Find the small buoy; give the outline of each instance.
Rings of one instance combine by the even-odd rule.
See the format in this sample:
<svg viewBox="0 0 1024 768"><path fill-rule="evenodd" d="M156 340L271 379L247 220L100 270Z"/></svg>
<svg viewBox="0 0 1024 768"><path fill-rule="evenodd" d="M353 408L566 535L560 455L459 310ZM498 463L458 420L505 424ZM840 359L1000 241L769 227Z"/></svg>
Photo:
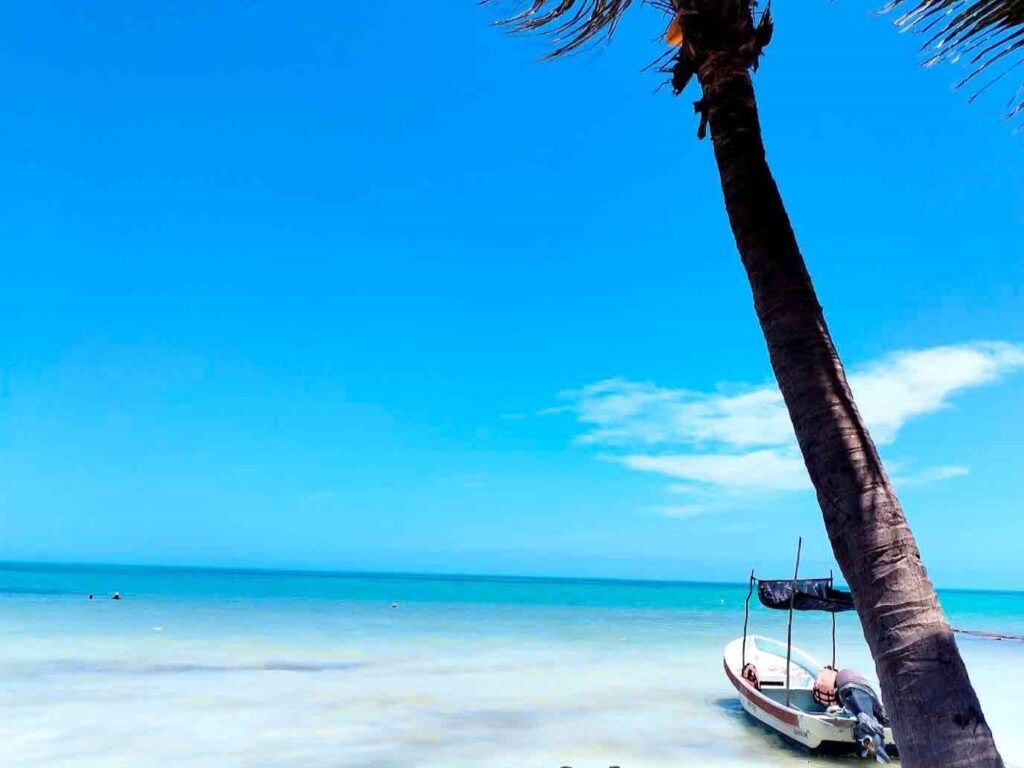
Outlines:
<svg viewBox="0 0 1024 768"><path fill-rule="evenodd" d="M399 606L398 602L392 602L391 605L392 608L398 608Z"/></svg>
<svg viewBox="0 0 1024 768"><path fill-rule="evenodd" d="M94 595L93 594L89 594L88 597L89 600L93 600L94 599Z"/></svg>

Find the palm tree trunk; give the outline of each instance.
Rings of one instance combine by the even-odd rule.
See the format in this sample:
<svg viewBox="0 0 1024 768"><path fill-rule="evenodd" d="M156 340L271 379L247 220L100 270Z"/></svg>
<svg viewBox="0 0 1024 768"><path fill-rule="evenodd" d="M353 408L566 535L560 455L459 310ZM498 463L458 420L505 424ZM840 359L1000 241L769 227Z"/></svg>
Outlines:
<svg viewBox="0 0 1024 768"><path fill-rule="evenodd" d="M911 768L1002 766L1002 761L896 495L858 411L777 188L766 162L748 63L738 50L711 50L703 56L697 71L732 230L752 289L755 307L766 340L772 366L791 418L839 566L852 591L856 607L873 659L904 766Z"/></svg>

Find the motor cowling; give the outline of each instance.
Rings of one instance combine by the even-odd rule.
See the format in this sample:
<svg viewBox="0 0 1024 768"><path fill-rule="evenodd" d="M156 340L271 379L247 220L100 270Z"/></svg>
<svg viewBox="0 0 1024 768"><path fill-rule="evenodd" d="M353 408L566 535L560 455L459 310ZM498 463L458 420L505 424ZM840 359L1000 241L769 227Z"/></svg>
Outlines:
<svg viewBox="0 0 1024 768"><path fill-rule="evenodd" d="M856 721L853 727L853 738L861 747L860 757L874 757L878 763L889 763L889 757L885 749L884 727L889 721L881 701L867 679L859 672L849 669L843 669L838 672L836 679L836 690L839 704L853 715Z"/></svg>

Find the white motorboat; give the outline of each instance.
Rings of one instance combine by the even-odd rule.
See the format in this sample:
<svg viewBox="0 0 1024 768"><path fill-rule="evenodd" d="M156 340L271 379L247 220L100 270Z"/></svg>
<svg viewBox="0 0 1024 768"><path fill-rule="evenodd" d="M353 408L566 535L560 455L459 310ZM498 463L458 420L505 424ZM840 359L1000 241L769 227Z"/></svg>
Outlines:
<svg viewBox="0 0 1024 768"><path fill-rule="evenodd" d="M751 573L744 618L743 636L728 643L724 650L724 668L728 679L738 692L741 705L752 717L791 740L809 749L833 752L856 750L864 757L873 757L880 762L887 762L896 749L886 713L878 696L864 677L853 670L837 668L835 657L835 613L854 609L851 593L834 589L833 578L777 580L758 579ZM791 643L793 611L824 611L832 614L832 663L826 666ZM747 633L750 598L756 587L760 603L771 609L789 610L789 631L786 643Z"/></svg>
<svg viewBox="0 0 1024 768"><path fill-rule="evenodd" d="M749 635L746 639L746 662L742 661L744 638L736 638L725 647L724 664L726 675L739 694L741 704L746 712L772 729L812 750L835 751L863 750L865 745L855 737L856 716L838 704L825 706L814 699L814 686L825 666L798 648L790 648L790 687L786 688L786 644L760 636ZM893 738L890 727L883 727L885 749L892 753ZM744 677L744 665L752 665L756 678Z"/></svg>

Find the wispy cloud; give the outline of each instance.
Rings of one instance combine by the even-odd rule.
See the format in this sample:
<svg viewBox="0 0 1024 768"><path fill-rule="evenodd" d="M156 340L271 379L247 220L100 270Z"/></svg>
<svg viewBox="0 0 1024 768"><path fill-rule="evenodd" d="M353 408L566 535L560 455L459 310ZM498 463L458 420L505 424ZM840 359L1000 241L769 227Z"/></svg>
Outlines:
<svg viewBox="0 0 1024 768"><path fill-rule="evenodd" d="M792 433L790 422L777 389L765 386L731 395L662 388L648 382L635 382L618 378L602 381L562 395L574 402L578 420L590 428L580 438L581 442L609 445L654 444L674 443L693 444L719 442L737 446L775 445L786 441Z"/></svg>
<svg viewBox="0 0 1024 768"><path fill-rule="evenodd" d="M675 505L662 505L651 508L651 511L664 517L675 518L686 518L699 516L719 510L716 505L700 504L677 504Z"/></svg>
<svg viewBox="0 0 1024 768"><path fill-rule="evenodd" d="M969 473L969 467L955 465L946 465L928 468L908 474L896 473L895 480L902 487L922 485L963 476Z"/></svg>
<svg viewBox="0 0 1024 768"><path fill-rule="evenodd" d="M994 382L1010 371L1024 367L1024 346L997 342L982 342L892 354L855 371L850 377L850 384L859 407L875 440L883 444L892 442L904 424L912 418L947 408L952 396L967 389Z"/></svg>
<svg viewBox="0 0 1024 768"><path fill-rule="evenodd" d="M678 481L668 488L675 493L699 490L778 492L810 488L785 407L775 383L709 392L669 388L615 377L562 393L563 404L541 413L572 412L583 429L578 442L603 448L602 457L638 471L655 473ZM1024 366L1024 345L1001 342L980 342L899 352L851 369L850 383L862 415L878 444L891 444L910 420L948 408L954 396L970 388L986 385ZM901 484L921 484L961 476L969 469L952 465L928 468L896 477ZM659 512L673 517L699 515L715 504L666 505Z"/></svg>
<svg viewBox="0 0 1024 768"><path fill-rule="evenodd" d="M775 491L796 490L810 487L802 459L788 450L765 449L738 454L714 453L693 454L629 455L615 459L631 469L656 473L693 482L739 489L751 489Z"/></svg>

